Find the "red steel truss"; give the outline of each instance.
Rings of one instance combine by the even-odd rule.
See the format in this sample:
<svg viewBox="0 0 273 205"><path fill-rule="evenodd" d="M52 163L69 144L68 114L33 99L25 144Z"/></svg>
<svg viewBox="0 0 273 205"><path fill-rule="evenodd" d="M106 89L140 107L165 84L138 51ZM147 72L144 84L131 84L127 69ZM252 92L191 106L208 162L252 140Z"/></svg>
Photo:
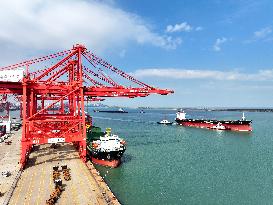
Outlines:
<svg viewBox="0 0 273 205"><path fill-rule="evenodd" d="M85 106L85 101L101 101L108 97L126 97L130 98L139 97L145 97L151 94L157 94L166 95L174 92L170 90L155 88L144 83L127 74L123 71L113 66L89 51L82 45L77 44L72 49L27 61L13 65L0 68L0 70L11 70L25 67L25 73L22 82L8 82L0 81L0 94L16 94L17 98L21 95L23 125L21 145L21 159L20 161L23 168L34 144L38 144L64 142L73 142L78 148L80 157L86 162L86 131L85 120L86 118L84 110ZM114 73L124 79L138 86L139 87L124 86L118 83L112 78L107 75L106 72ZM54 59L58 61L47 68L48 64L39 66L39 69L31 70L33 65L38 63L43 64Z"/></svg>
<svg viewBox="0 0 273 205"><path fill-rule="evenodd" d="M0 111L6 114L0 115L0 118L1 120L9 118L9 103L7 99L7 94L4 94L0 96Z"/></svg>

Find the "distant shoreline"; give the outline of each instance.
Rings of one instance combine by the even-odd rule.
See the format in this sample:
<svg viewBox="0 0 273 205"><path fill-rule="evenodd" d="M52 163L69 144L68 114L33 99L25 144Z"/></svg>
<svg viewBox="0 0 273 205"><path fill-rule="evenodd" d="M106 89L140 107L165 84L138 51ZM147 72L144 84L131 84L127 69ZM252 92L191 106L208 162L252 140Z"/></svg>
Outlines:
<svg viewBox="0 0 273 205"><path fill-rule="evenodd" d="M273 108L257 108L259 109L255 108L227 108L225 109L217 109L205 110L208 111L232 111L247 112L273 112Z"/></svg>
<svg viewBox="0 0 273 205"><path fill-rule="evenodd" d="M207 112L214 111L228 111L247 112L273 112L273 108L240 108L236 107L230 108L220 108L222 107L216 108L218 107L211 108L207 107L203 108L199 107L181 107L177 108L173 107L136 107L118 106L113 106L103 105L102 108L117 108L132 109L149 110L153 110L157 109L164 110L182 110L180 109L187 111L209 111ZM86 106L89 107L97 108L100 106Z"/></svg>
<svg viewBox="0 0 273 205"><path fill-rule="evenodd" d="M190 111L209 111L207 112L214 111L229 111L246 112L273 112L273 108L191 108L185 107L183 108L138 108L141 109L170 109L175 110L173 109L181 110L179 109Z"/></svg>

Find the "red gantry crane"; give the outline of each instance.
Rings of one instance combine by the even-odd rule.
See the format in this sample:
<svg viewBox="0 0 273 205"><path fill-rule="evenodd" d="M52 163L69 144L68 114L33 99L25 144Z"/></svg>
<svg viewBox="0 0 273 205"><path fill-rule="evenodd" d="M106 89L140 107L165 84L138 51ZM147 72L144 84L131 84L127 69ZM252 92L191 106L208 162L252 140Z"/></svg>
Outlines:
<svg viewBox="0 0 273 205"><path fill-rule="evenodd" d="M0 120L8 119L9 117L9 103L7 99L7 94L2 94L0 97L0 112L6 113L5 114L0 116Z"/></svg>
<svg viewBox="0 0 273 205"><path fill-rule="evenodd" d="M145 97L151 94L155 94L166 95L173 92L172 90L160 89L150 86L138 80L100 58L93 53L87 50L85 46L77 44L72 49L64 51L12 65L0 68L0 72L5 71L11 76L0 76L0 94L12 94L17 96L21 96L23 125L21 145L21 157L20 164L24 167L32 148L36 144L67 142L73 142L78 148L79 154L83 161L86 161L86 137L85 114L84 110L85 106L85 100L96 101L100 101L107 97L126 97L130 98L139 97ZM114 77L110 77L107 73L114 73L122 79L136 86L136 87L120 85L122 83L117 83ZM10 78L14 80L8 80Z"/></svg>

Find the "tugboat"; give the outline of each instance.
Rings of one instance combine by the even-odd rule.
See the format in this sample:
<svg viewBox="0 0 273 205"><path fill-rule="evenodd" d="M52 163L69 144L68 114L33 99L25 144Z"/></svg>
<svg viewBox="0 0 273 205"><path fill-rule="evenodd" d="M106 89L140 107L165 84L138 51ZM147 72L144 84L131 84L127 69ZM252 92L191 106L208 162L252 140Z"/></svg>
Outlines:
<svg viewBox="0 0 273 205"><path fill-rule="evenodd" d="M178 124L184 126L201 128L214 129L228 130L235 131L243 131L248 132L252 131L252 129L251 125L252 121L250 120L246 120L244 113L241 120L221 120L201 119L190 119L186 118L186 114L184 111L180 111L175 115L177 115L175 120L177 123Z"/></svg>
<svg viewBox="0 0 273 205"><path fill-rule="evenodd" d="M160 124L167 125L172 125L174 123L167 121L169 120L164 119L159 122L156 123Z"/></svg>
<svg viewBox="0 0 273 205"><path fill-rule="evenodd" d="M92 162L99 165L106 166L114 168L118 167L120 165L122 156L126 149L126 142L117 135L111 133L111 128L107 128L105 132L101 132L101 128L92 126L88 129L87 134L87 139L88 143L87 148L88 154Z"/></svg>

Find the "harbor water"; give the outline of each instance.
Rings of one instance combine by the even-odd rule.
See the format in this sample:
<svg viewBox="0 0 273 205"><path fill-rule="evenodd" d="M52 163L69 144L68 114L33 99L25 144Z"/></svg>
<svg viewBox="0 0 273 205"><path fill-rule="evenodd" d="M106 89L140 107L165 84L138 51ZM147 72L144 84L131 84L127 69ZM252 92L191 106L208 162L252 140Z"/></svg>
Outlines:
<svg viewBox="0 0 273 205"><path fill-rule="evenodd" d="M219 131L195 128L191 128L174 125L170 126L160 125L156 123L164 118L174 122L176 110L145 110L145 114L136 109L130 109L128 114L108 113L94 113L90 107L89 112L93 117L94 124L103 128L111 127L113 132L124 138L127 142L127 149L123 157L123 164L115 169L96 166L122 204L133 205L184 204L188 205L195 204L221 205L240 204L272 204L273 188L273 137L272 133L273 125L273 113L261 113L255 112L245 113L247 118L253 120L253 133L243 133L227 131ZM242 112L217 112L193 111L187 113L194 118L227 119L241 119Z"/></svg>

